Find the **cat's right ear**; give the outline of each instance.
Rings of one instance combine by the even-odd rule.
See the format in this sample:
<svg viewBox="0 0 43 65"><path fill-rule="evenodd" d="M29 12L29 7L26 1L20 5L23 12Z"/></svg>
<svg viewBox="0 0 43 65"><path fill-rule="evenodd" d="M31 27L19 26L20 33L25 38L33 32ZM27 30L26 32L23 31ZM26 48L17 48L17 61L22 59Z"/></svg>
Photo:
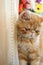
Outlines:
<svg viewBox="0 0 43 65"><path fill-rule="evenodd" d="M30 13L28 11L24 11L20 14L19 18L23 21L29 21L30 19Z"/></svg>

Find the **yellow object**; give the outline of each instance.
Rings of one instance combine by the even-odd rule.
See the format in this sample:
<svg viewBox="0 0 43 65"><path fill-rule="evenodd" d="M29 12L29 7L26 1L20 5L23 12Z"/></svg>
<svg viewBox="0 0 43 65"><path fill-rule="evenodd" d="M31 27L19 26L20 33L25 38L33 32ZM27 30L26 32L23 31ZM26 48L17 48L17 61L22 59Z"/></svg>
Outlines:
<svg viewBox="0 0 43 65"><path fill-rule="evenodd" d="M35 10L35 12L39 14L43 12L43 5L40 3L36 3Z"/></svg>

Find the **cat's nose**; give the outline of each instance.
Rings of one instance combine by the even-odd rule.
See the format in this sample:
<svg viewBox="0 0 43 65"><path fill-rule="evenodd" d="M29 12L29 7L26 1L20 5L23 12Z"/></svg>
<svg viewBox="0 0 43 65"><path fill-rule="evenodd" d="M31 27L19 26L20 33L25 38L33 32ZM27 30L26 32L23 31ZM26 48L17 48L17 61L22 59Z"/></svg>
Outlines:
<svg viewBox="0 0 43 65"><path fill-rule="evenodd" d="M34 32L35 31L31 32L30 36L33 37L34 36Z"/></svg>
<svg viewBox="0 0 43 65"><path fill-rule="evenodd" d="M33 38L33 34L31 32L30 37L31 38Z"/></svg>
<svg viewBox="0 0 43 65"><path fill-rule="evenodd" d="M34 34L29 35L32 37L33 35Z"/></svg>

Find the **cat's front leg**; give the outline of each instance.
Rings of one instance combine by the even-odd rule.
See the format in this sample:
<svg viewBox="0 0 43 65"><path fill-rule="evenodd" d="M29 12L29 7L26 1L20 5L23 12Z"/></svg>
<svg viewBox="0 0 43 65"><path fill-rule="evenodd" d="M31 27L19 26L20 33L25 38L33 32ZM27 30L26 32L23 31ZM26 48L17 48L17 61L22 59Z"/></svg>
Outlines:
<svg viewBox="0 0 43 65"><path fill-rule="evenodd" d="M20 59L20 60L19 64L22 65L27 65L27 61L23 59Z"/></svg>
<svg viewBox="0 0 43 65"><path fill-rule="evenodd" d="M31 65L40 65L40 58L39 58L35 59L36 60L31 61Z"/></svg>
<svg viewBox="0 0 43 65"><path fill-rule="evenodd" d="M39 51L37 52L33 52L29 54L30 62L31 65L40 65L40 55Z"/></svg>
<svg viewBox="0 0 43 65"><path fill-rule="evenodd" d="M27 59L25 55L23 53L19 52L19 65L27 65Z"/></svg>

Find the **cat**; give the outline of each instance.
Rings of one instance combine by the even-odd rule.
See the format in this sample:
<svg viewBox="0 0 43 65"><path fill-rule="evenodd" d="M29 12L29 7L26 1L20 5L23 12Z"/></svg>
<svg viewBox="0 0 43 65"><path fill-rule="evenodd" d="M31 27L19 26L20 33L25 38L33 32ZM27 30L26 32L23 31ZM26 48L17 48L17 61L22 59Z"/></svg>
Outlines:
<svg viewBox="0 0 43 65"><path fill-rule="evenodd" d="M20 14L19 18L16 24L17 32L17 36L18 50L19 64L22 65L29 65L27 64L32 65L41 65L40 62L41 56L40 58L41 46L40 40L41 32L41 24L43 20L43 18L28 11L24 11L24 12Z"/></svg>

